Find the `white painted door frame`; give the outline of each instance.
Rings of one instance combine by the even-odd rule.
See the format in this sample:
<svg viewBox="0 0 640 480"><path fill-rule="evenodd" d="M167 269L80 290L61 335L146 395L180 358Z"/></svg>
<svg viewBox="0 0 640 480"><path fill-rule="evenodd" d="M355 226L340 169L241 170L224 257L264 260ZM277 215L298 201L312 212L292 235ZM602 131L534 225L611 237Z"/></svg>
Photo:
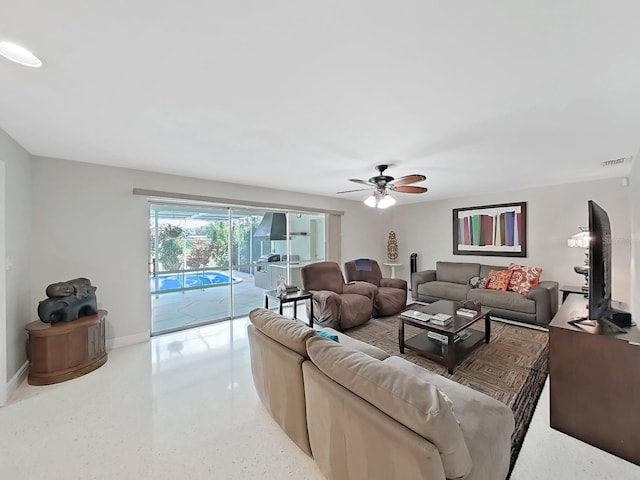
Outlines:
<svg viewBox="0 0 640 480"><path fill-rule="evenodd" d="M5 161L0 160L0 406L6 405L7 399L8 380L7 375L7 334L6 311L6 211L5 207L6 203Z"/></svg>

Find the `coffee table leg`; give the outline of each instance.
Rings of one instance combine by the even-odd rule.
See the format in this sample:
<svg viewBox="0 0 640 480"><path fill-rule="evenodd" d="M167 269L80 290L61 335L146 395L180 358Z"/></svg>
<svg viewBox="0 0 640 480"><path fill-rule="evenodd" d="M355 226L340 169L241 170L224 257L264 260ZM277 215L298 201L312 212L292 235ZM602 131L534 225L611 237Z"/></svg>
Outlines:
<svg viewBox="0 0 640 480"><path fill-rule="evenodd" d="M314 310L313 302L313 298L312 298L308 301L310 301L310 308L309 327L313 328Z"/></svg>
<svg viewBox="0 0 640 480"><path fill-rule="evenodd" d="M491 325L491 321L490 316L488 313L485 317L485 343L490 343Z"/></svg>
<svg viewBox="0 0 640 480"><path fill-rule="evenodd" d="M455 364L455 347L454 336L450 335L452 336L448 336L448 344L447 361L448 373L453 375Z"/></svg>
<svg viewBox="0 0 640 480"><path fill-rule="evenodd" d="M283 305L284 303L281 299L279 302L279 314L282 315L283 315Z"/></svg>
<svg viewBox="0 0 640 480"><path fill-rule="evenodd" d="M294 301L293 304L293 310L294 314L293 317L296 318L297 318L297 301Z"/></svg>
<svg viewBox="0 0 640 480"><path fill-rule="evenodd" d="M404 352L404 321L401 319L399 319L398 335L399 349L400 353L403 354Z"/></svg>
<svg viewBox="0 0 640 480"><path fill-rule="evenodd" d="M268 297L269 299L268 295L265 295L265 299L264 306L265 309L268 309L268 304L269 302Z"/></svg>

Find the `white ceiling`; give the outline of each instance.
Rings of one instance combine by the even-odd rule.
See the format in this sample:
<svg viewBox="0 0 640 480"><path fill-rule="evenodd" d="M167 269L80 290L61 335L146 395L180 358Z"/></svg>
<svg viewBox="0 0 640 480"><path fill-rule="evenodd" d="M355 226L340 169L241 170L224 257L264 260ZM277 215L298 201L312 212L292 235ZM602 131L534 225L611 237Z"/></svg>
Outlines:
<svg viewBox="0 0 640 480"><path fill-rule="evenodd" d="M338 191L359 188L347 178L370 178L376 164L389 163L388 175L426 174L429 193L422 195L396 194L400 203L626 175L631 163L603 169L601 161L634 156L640 145L640 1L541 0L463 1L238 0L234 1L101 0L14 1L0 0L0 40L14 41L34 51L46 64L41 70L17 66L0 57L0 126L32 154L332 196ZM358 192L340 197L363 200L370 192Z"/></svg>

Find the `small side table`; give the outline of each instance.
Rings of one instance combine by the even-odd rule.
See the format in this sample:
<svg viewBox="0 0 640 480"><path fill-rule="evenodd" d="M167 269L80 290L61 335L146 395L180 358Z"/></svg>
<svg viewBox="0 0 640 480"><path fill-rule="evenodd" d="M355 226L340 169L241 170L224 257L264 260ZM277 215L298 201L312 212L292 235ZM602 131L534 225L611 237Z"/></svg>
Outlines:
<svg viewBox="0 0 640 480"><path fill-rule="evenodd" d="M29 368L28 383L37 386L53 384L76 378L95 370L107 362L107 354L105 346L105 318L107 314L107 310L98 310L97 314L83 317L71 322L45 323L39 320L27 324L25 328L28 333L28 342L27 347L30 364Z"/></svg>
<svg viewBox="0 0 640 480"><path fill-rule="evenodd" d="M583 290L581 286L577 286L569 285L567 286L562 286L561 285L560 290L562 293L562 303L564 303L567 298L569 294L575 293L576 294L580 294L586 297L589 295Z"/></svg>
<svg viewBox="0 0 640 480"><path fill-rule="evenodd" d="M276 290L270 290L265 292L265 308L268 309L269 299L270 298L274 299L279 302L279 315L283 314L283 304L293 302L294 318L297 318L297 301L303 300L312 299L313 295L310 291L300 290L294 292L288 293L283 296L279 297ZM310 303L310 313L308 321L308 326L313 327L313 300Z"/></svg>
<svg viewBox="0 0 640 480"><path fill-rule="evenodd" d="M399 263L386 262L382 264L391 268L391 278L396 278L396 274L395 269L397 267L401 267L402 265L403 264Z"/></svg>

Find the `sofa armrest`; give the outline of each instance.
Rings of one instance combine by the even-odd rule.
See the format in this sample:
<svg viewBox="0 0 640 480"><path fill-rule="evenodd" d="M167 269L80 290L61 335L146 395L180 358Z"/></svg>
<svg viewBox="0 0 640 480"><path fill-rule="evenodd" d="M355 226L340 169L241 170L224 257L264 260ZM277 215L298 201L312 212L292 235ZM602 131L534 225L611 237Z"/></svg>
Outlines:
<svg viewBox="0 0 640 480"><path fill-rule="evenodd" d="M547 326L558 311L558 282L552 281L542 281L536 286L530 289L527 297L535 302L536 306L536 322L541 325Z"/></svg>
<svg viewBox="0 0 640 480"><path fill-rule="evenodd" d="M313 297L311 301L314 305L314 310L313 317L314 322L326 326L334 326L339 328L340 320L339 313L340 315L341 297L339 293L327 290L311 290ZM307 300L306 305L307 315L310 315L309 300Z"/></svg>
<svg viewBox="0 0 640 480"><path fill-rule="evenodd" d="M377 290L376 286L370 283L362 281L353 281L344 285L343 290L343 294L357 294L365 296L373 300Z"/></svg>
<svg viewBox="0 0 640 480"><path fill-rule="evenodd" d="M407 288L407 284L406 280L402 279L394 278L395 279L389 278L382 278L380 281L380 286L383 287L389 287L393 288L402 289L406 292Z"/></svg>
<svg viewBox="0 0 640 480"><path fill-rule="evenodd" d="M436 270L425 270L427 271L414 272L411 276L411 286L412 296L415 300L417 298L417 294L418 286L421 284L436 280Z"/></svg>

